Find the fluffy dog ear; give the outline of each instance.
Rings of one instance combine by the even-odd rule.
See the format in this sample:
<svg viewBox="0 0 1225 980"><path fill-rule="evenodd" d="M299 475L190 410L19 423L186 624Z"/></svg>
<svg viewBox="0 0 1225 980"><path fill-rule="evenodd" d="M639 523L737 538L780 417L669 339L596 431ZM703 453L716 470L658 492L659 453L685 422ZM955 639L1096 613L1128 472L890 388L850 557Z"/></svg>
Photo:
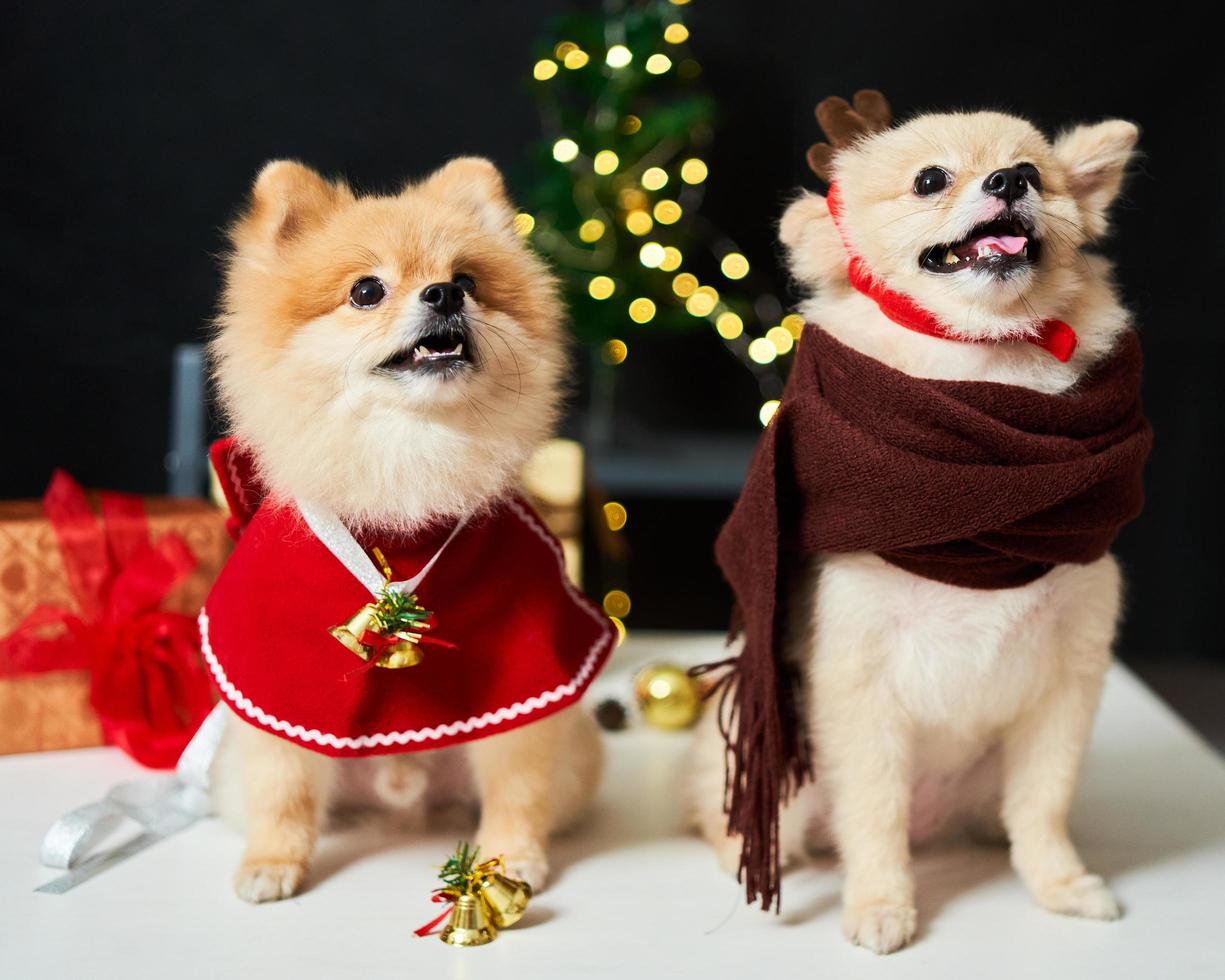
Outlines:
<svg viewBox="0 0 1225 980"><path fill-rule="evenodd" d="M265 165L254 183L248 208L236 227L235 237L254 239L278 245L292 239L304 229L322 220L342 199L351 199L352 195L344 184L330 182L309 167L292 160L276 160Z"/></svg>
<svg viewBox="0 0 1225 980"><path fill-rule="evenodd" d="M490 160L480 157L461 157L453 160L435 172L422 183L421 189L449 205L465 207L475 213L484 227L493 232L510 232L513 212L501 173Z"/></svg>
<svg viewBox="0 0 1225 980"><path fill-rule="evenodd" d="M1093 238L1104 234L1108 225L1106 213L1120 191L1128 164L1133 154L1140 131L1135 124L1122 120L1109 120L1097 124L1079 126L1060 135L1054 143L1054 154L1064 168L1069 192L1082 210L1085 227Z"/></svg>
<svg viewBox="0 0 1225 980"><path fill-rule="evenodd" d="M829 208L825 197L809 192L804 192L790 204L783 214L779 227L780 239L784 245L793 252L802 247L805 239L811 231L813 223L830 219Z"/></svg>
<svg viewBox="0 0 1225 980"><path fill-rule="evenodd" d="M832 282L845 275L846 261L840 238L832 220L826 198L809 192L804 192L791 203L782 216L779 227L780 239L788 251L788 263L791 273L800 282L813 287Z"/></svg>

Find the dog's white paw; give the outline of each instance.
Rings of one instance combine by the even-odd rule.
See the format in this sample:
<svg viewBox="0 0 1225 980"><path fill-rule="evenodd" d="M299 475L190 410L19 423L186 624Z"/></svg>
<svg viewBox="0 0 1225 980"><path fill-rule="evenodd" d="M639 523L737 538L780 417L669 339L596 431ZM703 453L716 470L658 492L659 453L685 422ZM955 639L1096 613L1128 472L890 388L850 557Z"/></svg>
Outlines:
<svg viewBox="0 0 1225 980"><path fill-rule="evenodd" d="M238 896L245 901L253 903L260 903L288 898L297 892L305 873L305 866L296 862L272 862L245 864L240 868L235 880L235 890Z"/></svg>
<svg viewBox="0 0 1225 980"><path fill-rule="evenodd" d="M1069 880L1055 883L1035 890L1035 898L1042 907L1057 913L1105 921L1117 920L1122 912L1112 892L1098 875L1086 874Z"/></svg>
<svg viewBox="0 0 1225 980"><path fill-rule="evenodd" d="M852 942L879 954L889 954L908 944L914 937L917 925L917 911L912 905L879 903L845 908L843 918L843 930L846 937Z"/></svg>
<svg viewBox="0 0 1225 980"><path fill-rule="evenodd" d="M736 877L739 873L741 854L741 837L722 836L710 841L716 855L720 867L730 874Z"/></svg>
<svg viewBox="0 0 1225 980"><path fill-rule="evenodd" d="M533 893L537 894L547 885L549 870L547 859L542 854L537 856L517 857L507 856L506 861L507 872L510 877L523 881L529 885Z"/></svg>
<svg viewBox="0 0 1225 980"><path fill-rule="evenodd" d="M526 882L534 893L539 893L548 882L549 867L547 854L543 846L532 843L504 846L498 846L496 841L481 840L479 844L480 860L498 857L502 858L508 876Z"/></svg>

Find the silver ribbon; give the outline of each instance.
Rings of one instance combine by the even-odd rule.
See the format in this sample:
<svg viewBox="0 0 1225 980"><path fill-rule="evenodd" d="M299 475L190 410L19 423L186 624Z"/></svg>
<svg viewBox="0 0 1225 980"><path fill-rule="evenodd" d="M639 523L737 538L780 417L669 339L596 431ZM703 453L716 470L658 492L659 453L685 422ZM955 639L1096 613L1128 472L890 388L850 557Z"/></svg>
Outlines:
<svg viewBox="0 0 1225 980"><path fill-rule="evenodd" d="M228 709L220 702L208 715L180 757L174 775L133 781L114 786L102 800L74 809L55 822L44 837L40 855L43 865L68 871L34 890L41 893L62 894L118 863L213 813L209 793L209 772L223 733ZM136 836L117 846L95 850L95 846L119 827L127 819L143 828Z"/></svg>
<svg viewBox="0 0 1225 980"><path fill-rule="evenodd" d="M311 531L329 551L375 598L379 597L385 587L407 594L414 593L448 547L468 522L468 515L462 516L441 546L415 576L407 580L387 583L383 575L353 536L336 515L323 507L298 500L296 505Z"/></svg>

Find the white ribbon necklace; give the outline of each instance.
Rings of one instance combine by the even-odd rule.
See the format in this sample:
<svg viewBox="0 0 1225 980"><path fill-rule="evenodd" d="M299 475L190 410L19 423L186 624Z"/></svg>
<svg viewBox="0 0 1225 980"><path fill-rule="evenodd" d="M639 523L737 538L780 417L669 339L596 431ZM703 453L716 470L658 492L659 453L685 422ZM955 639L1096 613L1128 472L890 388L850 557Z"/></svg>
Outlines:
<svg viewBox="0 0 1225 980"><path fill-rule="evenodd" d="M348 529L335 514L323 507L299 501L295 503L313 533L337 560L377 599L385 589L392 589L405 594L413 594L450 544L468 522L469 515L461 516L447 538L416 575L407 580L388 582Z"/></svg>

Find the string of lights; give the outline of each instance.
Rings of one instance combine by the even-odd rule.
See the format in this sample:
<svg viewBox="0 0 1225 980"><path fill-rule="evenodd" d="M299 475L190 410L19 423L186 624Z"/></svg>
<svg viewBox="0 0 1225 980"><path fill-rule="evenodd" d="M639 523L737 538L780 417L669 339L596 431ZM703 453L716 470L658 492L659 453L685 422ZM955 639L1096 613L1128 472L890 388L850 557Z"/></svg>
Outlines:
<svg viewBox="0 0 1225 980"><path fill-rule="evenodd" d="M702 151L713 138L714 105L697 83L702 69L689 47L691 33L682 16L690 0L656 0L629 4L609 1L601 13L570 14L558 20L551 37L541 41L531 73L545 136L534 161L536 178L523 195L527 208L515 217L515 228L554 263L566 289L576 335L599 350L603 363L615 367L626 362L637 330L677 331L706 325L756 378L762 400L757 417L764 427L778 407L788 359L804 325L798 314L783 315L783 306L734 240L699 213L711 173Z"/></svg>

